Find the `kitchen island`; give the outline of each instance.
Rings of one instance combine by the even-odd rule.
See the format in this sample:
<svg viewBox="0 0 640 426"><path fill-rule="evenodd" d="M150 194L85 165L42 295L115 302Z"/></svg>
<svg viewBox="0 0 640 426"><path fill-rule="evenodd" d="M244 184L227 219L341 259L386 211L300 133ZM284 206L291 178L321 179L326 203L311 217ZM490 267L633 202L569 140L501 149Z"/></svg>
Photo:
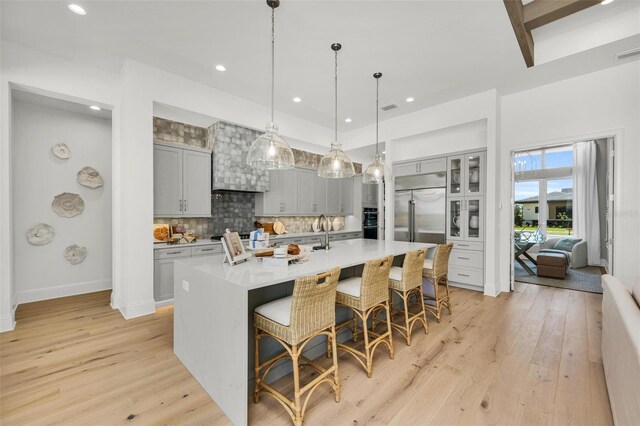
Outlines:
<svg viewBox="0 0 640 426"><path fill-rule="evenodd" d="M321 250L310 253L308 261L286 267L265 266L256 258L234 266L223 263L223 255L181 259L175 262L174 283L174 353L235 425L247 425L249 388L253 373L253 335L252 318L254 307L292 294L295 277L316 274L337 267L342 268L341 279L358 274L365 261L390 255L401 256L408 251L420 248L435 248L434 244L357 239L332 243L330 251ZM321 354L326 346L320 340L314 345L309 345L307 356L313 358ZM269 351L278 350L275 345L271 347L261 345L261 354L267 356ZM274 371L275 379L279 372ZM286 373L283 369L279 375Z"/></svg>

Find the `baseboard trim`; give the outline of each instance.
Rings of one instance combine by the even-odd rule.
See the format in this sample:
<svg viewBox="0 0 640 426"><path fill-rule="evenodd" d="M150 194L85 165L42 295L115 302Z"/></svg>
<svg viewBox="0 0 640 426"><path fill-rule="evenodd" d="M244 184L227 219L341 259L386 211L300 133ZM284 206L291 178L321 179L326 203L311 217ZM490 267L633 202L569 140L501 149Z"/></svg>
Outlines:
<svg viewBox="0 0 640 426"><path fill-rule="evenodd" d="M144 301L129 305L120 308L120 311L123 316L127 320L143 316L155 313L156 308L154 299L149 299Z"/></svg>
<svg viewBox="0 0 640 426"><path fill-rule="evenodd" d="M47 287L17 292L16 297L17 305L27 303L77 295L112 289L112 282L111 278L103 279L83 282Z"/></svg>
<svg viewBox="0 0 640 426"><path fill-rule="evenodd" d="M13 315L7 315L0 317L0 333L14 330L16 324Z"/></svg>
<svg viewBox="0 0 640 426"><path fill-rule="evenodd" d="M485 288L478 286L461 283L449 281L449 285L450 287L454 287L461 288L474 291L483 292Z"/></svg>
<svg viewBox="0 0 640 426"><path fill-rule="evenodd" d="M162 300L164 301L159 301L155 302L156 309L157 308L163 307L167 306L170 306L174 304L174 299L172 298L173 299Z"/></svg>

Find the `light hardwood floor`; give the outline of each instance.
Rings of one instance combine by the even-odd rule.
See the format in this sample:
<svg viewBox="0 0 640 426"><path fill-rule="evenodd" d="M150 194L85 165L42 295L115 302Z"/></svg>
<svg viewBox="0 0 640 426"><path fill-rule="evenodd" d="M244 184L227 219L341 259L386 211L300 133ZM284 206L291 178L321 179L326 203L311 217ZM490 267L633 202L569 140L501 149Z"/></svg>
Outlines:
<svg viewBox="0 0 640 426"><path fill-rule="evenodd" d="M358 364L345 354L340 357L341 403L335 403L327 385L315 391L304 421L306 425L398 424L403 425L504 424L610 425L612 421L600 354L601 318L601 295L522 284L513 293L494 298L459 289L452 290L454 315L445 314L440 325L430 318L430 334L418 329L410 348L394 333L395 359L391 361L382 349L375 354L373 377L369 380ZM104 425L129 423L142 424L230 424L223 414L172 353L172 307L162 308L154 315L127 321L109 307L108 291L19 306L17 329L0 335L0 421L1 425L27 424ZM288 416L275 400L266 395L259 404L250 403L251 424L290 424ZM285 377L276 384L286 390L290 380Z"/></svg>

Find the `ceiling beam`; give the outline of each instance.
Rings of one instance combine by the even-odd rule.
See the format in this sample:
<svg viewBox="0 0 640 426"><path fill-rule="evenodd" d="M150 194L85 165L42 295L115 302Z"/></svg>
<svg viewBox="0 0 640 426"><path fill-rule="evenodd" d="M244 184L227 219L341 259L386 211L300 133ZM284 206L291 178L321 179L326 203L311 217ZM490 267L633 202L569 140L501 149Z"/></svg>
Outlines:
<svg viewBox="0 0 640 426"><path fill-rule="evenodd" d="M534 64L534 43L530 31L525 27L524 20L524 8L521 0L503 0L518 43L526 65L531 68Z"/></svg>
<svg viewBox="0 0 640 426"><path fill-rule="evenodd" d="M523 6L524 24L526 29L530 31L570 15L597 4L602 0L535 0Z"/></svg>

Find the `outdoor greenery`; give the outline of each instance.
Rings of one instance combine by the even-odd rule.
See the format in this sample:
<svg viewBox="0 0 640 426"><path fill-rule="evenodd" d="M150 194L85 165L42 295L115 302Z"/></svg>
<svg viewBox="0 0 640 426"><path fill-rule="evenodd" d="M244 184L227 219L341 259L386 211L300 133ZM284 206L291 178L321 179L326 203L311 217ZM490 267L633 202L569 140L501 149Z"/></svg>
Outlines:
<svg viewBox="0 0 640 426"><path fill-rule="evenodd" d="M523 224L523 210L522 205L520 205L516 204L515 206L514 204L514 224L520 228Z"/></svg>
<svg viewBox="0 0 640 426"><path fill-rule="evenodd" d="M547 235L554 235L561 236L568 235L566 236L572 235L572 228L554 227L547 227ZM537 229L537 227L529 226L525 227L521 227L516 225L515 231L528 231L534 233Z"/></svg>

